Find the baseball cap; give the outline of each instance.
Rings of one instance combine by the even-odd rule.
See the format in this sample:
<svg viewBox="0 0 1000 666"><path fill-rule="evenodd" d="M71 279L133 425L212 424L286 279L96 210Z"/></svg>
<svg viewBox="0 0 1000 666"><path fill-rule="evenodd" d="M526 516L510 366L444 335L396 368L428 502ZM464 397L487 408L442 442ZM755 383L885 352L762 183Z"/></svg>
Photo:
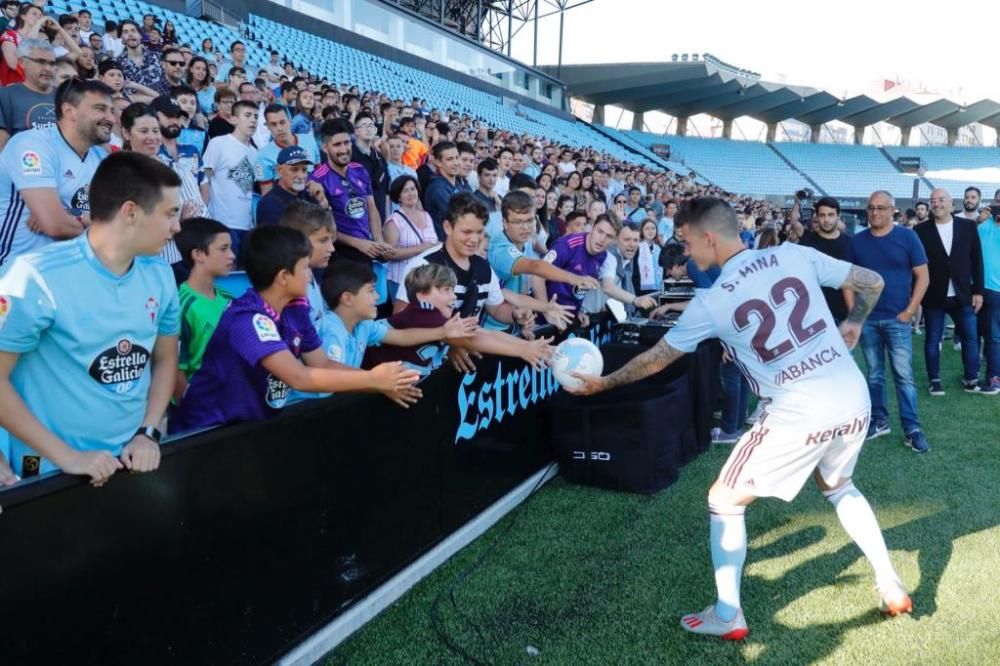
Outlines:
<svg viewBox="0 0 1000 666"><path fill-rule="evenodd" d="M183 116L187 117L189 115L179 105L175 99L168 95L162 95L151 101L150 105L153 110L168 116Z"/></svg>
<svg viewBox="0 0 1000 666"><path fill-rule="evenodd" d="M313 162L305 150L299 146L290 146L281 150L277 158L277 165L292 165L308 163L312 164Z"/></svg>

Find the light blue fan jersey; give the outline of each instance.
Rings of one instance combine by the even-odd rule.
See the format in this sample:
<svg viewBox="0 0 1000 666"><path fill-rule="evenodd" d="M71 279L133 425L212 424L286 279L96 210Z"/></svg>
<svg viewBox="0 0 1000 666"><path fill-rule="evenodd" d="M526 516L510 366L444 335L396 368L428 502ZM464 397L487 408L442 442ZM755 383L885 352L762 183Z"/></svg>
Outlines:
<svg viewBox="0 0 1000 666"><path fill-rule="evenodd" d="M65 209L74 217L89 213L89 185L98 165L107 154L102 148L92 147L83 158L64 139L58 126L21 132L12 137L0 155L0 267L6 264L16 257L54 242L50 236L29 230L27 223L31 213L20 194L23 190L38 188L57 189L59 199Z"/></svg>
<svg viewBox="0 0 1000 666"><path fill-rule="evenodd" d="M503 230L490 236L488 251L488 260L498 278L501 288L509 290L515 293L528 293L530 289L530 275L525 273L514 275L513 270L517 261L523 257L533 259L539 258L531 245L530 241L524 244L523 249L514 244ZM484 324L485 329L510 332L514 329L513 325L500 322L487 314Z"/></svg>
<svg viewBox="0 0 1000 666"><path fill-rule="evenodd" d="M159 257L137 257L125 276L114 275L97 259L85 234L73 240L56 243L13 260L0 271L0 351L20 354L10 381L35 417L47 428L77 450L106 450L118 456L123 446L132 439L144 416L150 382L153 349L158 336L179 334L179 308L177 291L171 268ZM10 435L11 463L16 473L46 472L57 468L49 461L40 459L25 443Z"/></svg>

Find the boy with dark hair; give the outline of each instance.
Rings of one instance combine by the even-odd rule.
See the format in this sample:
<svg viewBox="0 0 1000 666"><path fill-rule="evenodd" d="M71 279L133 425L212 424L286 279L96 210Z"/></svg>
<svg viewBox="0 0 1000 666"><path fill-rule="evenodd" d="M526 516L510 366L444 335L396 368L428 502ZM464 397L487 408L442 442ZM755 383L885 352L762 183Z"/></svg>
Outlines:
<svg viewBox="0 0 1000 666"><path fill-rule="evenodd" d="M430 343L452 342L460 338L472 337L478 329L478 320L474 317L462 318L457 314L431 328L394 329L385 319L376 320L376 276L369 265L344 260L324 279L322 287L324 297L331 310L323 319L319 328L324 351L331 360L353 367L361 367L366 348L386 344L408 347Z"/></svg>
<svg viewBox="0 0 1000 666"><path fill-rule="evenodd" d="M207 218L197 217L184 220L175 240L184 265L190 272L187 279L178 290L181 313L181 331L180 336L178 374L174 390L174 399L179 403L192 377L201 365L205 350L225 310L233 299L232 295L215 286L215 279L229 275L235 261L229 229L220 222Z"/></svg>
<svg viewBox="0 0 1000 666"><path fill-rule="evenodd" d="M275 415L287 404L290 390L310 392L377 391L401 404L406 400L415 400L421 393L412 386L420 376L398 364L383 364L370 371L355 370L329 360L321 350L321 342L311 322L305 298L310 277L309 262L311 248L308 239L296 230L283 227L261 227L247 234L245 258L247 274L252 286L244 295L234 300L223 316L205 352L201 369L194 376L173 421L177 432L237 422L265 419Z"/></svg>

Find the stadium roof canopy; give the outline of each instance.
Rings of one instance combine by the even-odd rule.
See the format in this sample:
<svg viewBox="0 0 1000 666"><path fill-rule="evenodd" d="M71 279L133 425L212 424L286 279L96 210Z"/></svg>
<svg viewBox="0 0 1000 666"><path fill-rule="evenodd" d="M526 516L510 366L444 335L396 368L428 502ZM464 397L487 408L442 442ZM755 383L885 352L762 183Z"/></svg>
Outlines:
<svg viewBox="0 0 1000 666"><path fill-rule="evenodd" d="M707 54L702 57L685 55L673 62L547 66L540 69L563 80L570 96L601 106L611 104L639 114L654 109L682 119L704 113L725 121L747 116L769 124L794 119L813 126L836 120L860 127L884 121L902 128L911 128L927 122L952 130L976 122L1000 130L1000 103L985 100L966 106L944 99L924 105L902 96L882 103L865 95L843 99L819 89L762 81L759 74L733 67Z"/></svg>

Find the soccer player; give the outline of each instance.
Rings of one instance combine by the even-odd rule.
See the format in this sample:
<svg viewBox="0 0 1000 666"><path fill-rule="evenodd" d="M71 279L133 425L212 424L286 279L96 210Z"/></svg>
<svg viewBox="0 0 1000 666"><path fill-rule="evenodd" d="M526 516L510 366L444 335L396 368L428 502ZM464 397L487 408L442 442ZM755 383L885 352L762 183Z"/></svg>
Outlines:
<svg viewBox="0 0 1000 666"><path fill-rule="evenodd" d="M655 374L707 339L718 337L760 396L771 401L752 428L742 436L709 492L710 540L718 597L715 604L681 619L681 627L690 632L741 641L749 632L740 603L740 581L746 553L745 509L755 498L772 496L791 501L811 474L836 511L841 523L873 566L883 612L892 615L911 611L912 603L893 568L874 512L850 479L865 438L870 414L870 402L865 381L849 351L857 342L863 321L878 299L884 283L877 273L790 243L758 251L745 249L733 209L723 200L703 196L684 203L676 218L688 253L700 269L721 266L721 273L712 288L698 290L673 329L655 346L607 377L577 375L584 383L572 392L588 396ZM820 286L851 289L854 293L853 306L837 331Z"/></svg>
<svg viewBox="0 0 1000 666"><path fill-rule="evenodd" d="M56 126L20 132L10 140L0 156L0 266L20 255L60 239L78 237L90 222L88 188L91 178L106 152L98 147L110 139L114 121L110 88L99 82L74 79L59 86L55 96Z"/></svg>
<svg viewBox="0 0 1000 666"><path fill-rule="evenodd" d="M131 152L119 152L105 159L94 174L90 190L91 225L88 232L70 241L52 244L12 260L0 279L0 426L10 432L14 472L26 477L60 469L71 474L89 475L94 485L101 485L123 466L134 472L154 471L159 465L159 424L170 399L177 367L178 302L173 273L157 255L178 228L180 180L173 171L156 159Z"/></svg>

